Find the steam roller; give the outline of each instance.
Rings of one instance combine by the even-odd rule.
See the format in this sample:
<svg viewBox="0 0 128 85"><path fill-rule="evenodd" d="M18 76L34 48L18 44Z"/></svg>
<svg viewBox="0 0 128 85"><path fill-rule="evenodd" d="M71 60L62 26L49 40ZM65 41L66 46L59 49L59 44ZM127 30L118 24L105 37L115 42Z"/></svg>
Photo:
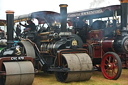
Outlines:
<svg viewBox="0 0 128 85"><path fill-rule="evenodd" d="M62 57L57 57L57 54L56 57L53 61L54 63L53 62L50 66L47 60L48 56L46 58L43 56L47 56L45 55L41 56L37 56L35 57L39 58L39 63L42 67L43 69L41 70L46 71L54 71L55 73L56 79L61 82L65 82L80 81L89 80L91 78L92 74L93 67L91 58L90 57L87 53L80 53L78 52L74 53L63 53L59 55L63 57L61 58ZM37 54L36 50L32 44L31 42L27 41L21 41L17 44L20 45L23 49L24 47L24 52L23 54L27 56L35 56L35 54ZM35 61L37 59L33 57ZM36 64L34 64L36 68L37 67ZM59 59L60 58L62 59Z"/></svg>
<svg viewBox="0 0 128 85"><path fill-rule="evenodd" d="M57 32L51 30L45 31L47 32L42 32L38 34L40 36L33 36L33 38L29 38L29 36L26 37L29 39L26 39L19 41L16 45L22 49L22 56L30 56L32 57L34 61L33 64L36 70L37 69L43 71L45 74L45 72L49 73L54 72L55 74L56 79L60 82L64 82L81 81L88 80L91 78L93 69L92 61L90 57L87 53L88 53L86 49L82 48L82 45L83 43L80 37L77 35L70 32L66 31L66 23L63 23L67 21L66 15L68 15L64 13L67 13L66 10L67 5L63 4L59 6L62 12L61 11L64 20L62 20L61 25L62 26L60 32L57 33ZM35 35L37 35L36 32ZM38 43L37 41L38 39Z"/></svg>
<svg viewBox="0 0 128 85"><path fill-rule="evenodd" d="M13 45L16 43L14 43L13 38L13 31L14 25L13 27L14 23L13 24L14 20L14 12L9 10L10 11L6 11L7 17L7 41L6 39L2 40L0 40L0 85L32 85L34 79L35 71L33 64L33 58L29 56L22 56L21 53L22 55L21 48Z"/></svg>
<svg viewBox="0 0 128 85"><path fill-rule="evenodd" d="M13 37L14 19L14 12L12 11L7 11L7 45L1 50L0 55L0 85L32 85L34 79L34 75L37 70L44 71L42 72L53 73L54 71L57 80L61 82L67 82L78 81L89 80L91 77L93 69L92 62L92 61L88 54L87 55L87 50L83 48L82 47L83 42L79 36L70 32L66 31L66 26L67 14L66 9L67 11L67 5L63 4L60 5L61 12L61 16L63 16L61 24L61 28L60 32L57 32L50 29L48 31L34 32L31 33L36 35L31 36L29 31L29 35L24 35L24 37L19 39L18 43L14 43Z"/></svg>

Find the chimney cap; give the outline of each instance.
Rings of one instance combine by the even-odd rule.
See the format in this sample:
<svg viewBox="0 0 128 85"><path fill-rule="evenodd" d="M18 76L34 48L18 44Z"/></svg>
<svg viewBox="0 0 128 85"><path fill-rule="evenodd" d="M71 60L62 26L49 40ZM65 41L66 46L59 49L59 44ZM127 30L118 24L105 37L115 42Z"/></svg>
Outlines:
<svg viewBox="0 0 128 85"><path fill-rule="evenodd" d="M7 10L6 13L9 14L14 14L14 11L10 10Z"/></svg>
<svg viewBox="0 0 128 85"><path fill-rule="evenodd" d="M63 7L67 7L69 5L65 4L61 4L58 6Z"/></svg>

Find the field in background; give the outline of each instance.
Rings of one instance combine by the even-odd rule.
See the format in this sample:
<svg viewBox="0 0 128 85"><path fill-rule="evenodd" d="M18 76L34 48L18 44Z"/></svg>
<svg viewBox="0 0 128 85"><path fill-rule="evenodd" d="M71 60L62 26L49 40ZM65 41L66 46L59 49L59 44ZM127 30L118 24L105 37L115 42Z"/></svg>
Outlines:
<svg viewBox="0 0 128 85"><path fill-rule="evenodd" d="M122 73L119 79L117 80L109 80L104 78L101 72L97 71L93 72L93 74L90 80L89 81L75 82L65 83L61 83L55 80L57 79L55 78L54 74L46 74L42 73L36 74L34 81L32 85L128 85L128 69L124 69L123 68Z"/></svg>

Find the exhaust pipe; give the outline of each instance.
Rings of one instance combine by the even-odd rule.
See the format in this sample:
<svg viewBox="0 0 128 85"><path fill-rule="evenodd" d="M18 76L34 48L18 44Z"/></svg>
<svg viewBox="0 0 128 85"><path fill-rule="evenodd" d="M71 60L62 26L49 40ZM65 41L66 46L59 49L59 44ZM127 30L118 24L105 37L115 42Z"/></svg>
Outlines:
<svg viewBox="0 0 128 85"><path fill-rule="evenodd" d="M6 14L7 28L7 48L10 48L13 44L14 43L13 39L13 35L14 31L13 33L14 23L14 11L12 11L8 10L7 12L6 10Z"/></svg>
<svg viewBox="0 0 128 85"><path fill-rule="evenodd" d="M66 32L67 30L67 9L68 5L66 4L60 4L59 7L60 5L60 9L61 21L61 32Z"/></svg>

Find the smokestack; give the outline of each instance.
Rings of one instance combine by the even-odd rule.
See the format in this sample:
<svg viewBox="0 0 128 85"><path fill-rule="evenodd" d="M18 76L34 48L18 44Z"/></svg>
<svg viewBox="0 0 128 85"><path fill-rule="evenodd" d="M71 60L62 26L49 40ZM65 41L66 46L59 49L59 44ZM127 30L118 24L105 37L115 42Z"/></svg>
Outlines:
<svg viewBox="0 0 128 85"><path fill-rule="evenodd" d="M14 11L12 11L8 10L7 12L6 10L6 14L7 28L7 48L10 48L13 44L14 43L13 40L13 35L14 21Z"/></svg>
<svg viewBox="0 0 128 85"><path fill-rule="evenodd" d="M121 3L121 30L123 27L127 27L128 19L128 3Z"/></svg>
<svg viewBox="0 0 128 85"><path fill-rule="evenodd" d="M67 6L69 5L65 4L60 4L59 7L60 5L60 9L61 21L61 32L66 32L67 30Z"/></svg>

